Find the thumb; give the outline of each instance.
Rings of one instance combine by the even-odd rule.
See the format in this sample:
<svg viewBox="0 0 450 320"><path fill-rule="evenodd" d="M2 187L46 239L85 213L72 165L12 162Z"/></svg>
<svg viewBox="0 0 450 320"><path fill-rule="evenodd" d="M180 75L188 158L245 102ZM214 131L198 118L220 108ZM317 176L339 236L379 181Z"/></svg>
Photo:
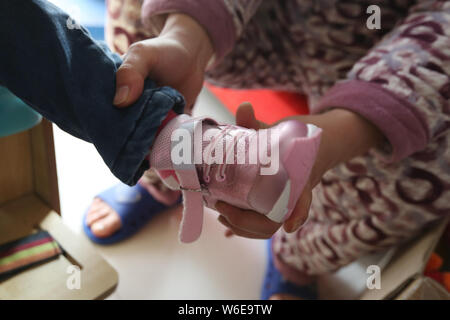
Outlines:
<svg viewBox="0 0 450 320"><path fill-rule="evenodd" d="M254 129L258 130L258 129L267 127L267 125L257 120L255 116L254 110L252 106L249 102L243 102L238 108L238 109L236 113L236 124L240 126L252 129Z"/></svg>
<svg viewBox="0 0 450 320"><path fill-rule="evenodd" d="M291 215L284 223L284 228L286 232L291 233L295 231L303 225L306 221L309 215L309 212L312 200L312 190L308 182L308 184L305 187Z"/></svg>
<svg viewBox="0 0 450 320"><path fill-rule="evenodd" d="M125 56L122 64L116 73L116 91L113 104L118 107L125 107L134 103L142 94L145 80L149 74L151 69L155 62L156 56L156 50L151 46L142 41L143 42L136 43L131 46Z"/></svg>

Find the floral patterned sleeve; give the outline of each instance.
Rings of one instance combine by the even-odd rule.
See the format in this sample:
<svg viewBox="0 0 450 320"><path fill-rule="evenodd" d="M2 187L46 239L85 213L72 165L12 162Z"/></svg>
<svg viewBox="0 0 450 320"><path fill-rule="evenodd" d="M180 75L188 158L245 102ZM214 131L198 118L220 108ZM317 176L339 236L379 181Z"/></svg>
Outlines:
<svg viewBox="0 0 450 320"><path fill-rule="evenodd" d="M245 26L254 14L259 6L262 0L145 0L142 9L142 21L147 28L154 30L161 30L167 13L176 12L185 13L196 20L206 29L214 44L215 50L215 58L216 62L220 61L225 55L231 51L236 41L242 33Z"/></svg>
<svg viewBox="0 0 450 320"><path fill-rule="evenodd" d="M369 119L382 131L389 142L387 152L390 162L398 161L424 148L430 142L436 139L448 129L450 120L450 1L430 1L421 1L410 9L409 15L378 44L356 63L344 81L339 82L327 92L320 102L318 109L323 110L334 107L341 107L350 109Z"/></svg>

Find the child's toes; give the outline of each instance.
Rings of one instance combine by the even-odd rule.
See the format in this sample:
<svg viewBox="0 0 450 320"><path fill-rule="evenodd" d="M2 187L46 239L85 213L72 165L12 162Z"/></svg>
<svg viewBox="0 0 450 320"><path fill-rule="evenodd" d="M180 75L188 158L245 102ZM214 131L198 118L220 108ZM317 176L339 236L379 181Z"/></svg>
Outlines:
<svg viewBox="0 0 450 320"><path fill-rule="evenodd" d="M111 209L105 216L99 219L92 223L90 227L93 234L97 237L102 238L107 237L111 235L121 228L121 221L119 216L116 212Z"/></svg>
<svg viewBox="0 0 450 320"><path fill-rule="evenodd" d="M87 215L86 216L86 223L89 227L90 226L96 221L104 217L112 211L114 211L111 207L104 202L98 199L95 199L88 211Z"/></svg>

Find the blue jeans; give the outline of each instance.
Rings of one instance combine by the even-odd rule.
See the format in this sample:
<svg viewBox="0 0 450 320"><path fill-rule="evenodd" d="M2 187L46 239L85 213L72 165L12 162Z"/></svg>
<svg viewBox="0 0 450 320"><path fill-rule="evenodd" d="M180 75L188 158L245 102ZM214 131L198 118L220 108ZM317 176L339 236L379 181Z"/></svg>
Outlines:
<svg viewBox="0 0 450 320"><path fill-rule="evenodd" d="M104 45L95 41L84 28L69 28L67 23L69 16L47 1L39 0L0 0L0 84L5 86L46 118L70 134L94 144L104 161L115 176L128 185L134 185L149 167L146 159L158 128L171 109L181 114L184 107L184 99L177 91L168 87L158 87L150 79L146 80L143 95L131 107L120 109L115 107L112 102L115 94L115 78L116 72L122 61L118 55L112 52Z"/></svg>

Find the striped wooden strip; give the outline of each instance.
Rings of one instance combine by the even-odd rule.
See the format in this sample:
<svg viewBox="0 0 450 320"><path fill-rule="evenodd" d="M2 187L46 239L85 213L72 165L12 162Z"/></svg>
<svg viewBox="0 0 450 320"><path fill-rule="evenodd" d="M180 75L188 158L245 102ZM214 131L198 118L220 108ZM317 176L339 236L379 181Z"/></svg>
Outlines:
<svg viewBox="0 0 450 320"><path fill-rule="evenodd" d="M0 245L0 277L12 275L35 264L52 258L62 253L62 250L57 243L47 231L41 231L15 241Z"/></svg>

